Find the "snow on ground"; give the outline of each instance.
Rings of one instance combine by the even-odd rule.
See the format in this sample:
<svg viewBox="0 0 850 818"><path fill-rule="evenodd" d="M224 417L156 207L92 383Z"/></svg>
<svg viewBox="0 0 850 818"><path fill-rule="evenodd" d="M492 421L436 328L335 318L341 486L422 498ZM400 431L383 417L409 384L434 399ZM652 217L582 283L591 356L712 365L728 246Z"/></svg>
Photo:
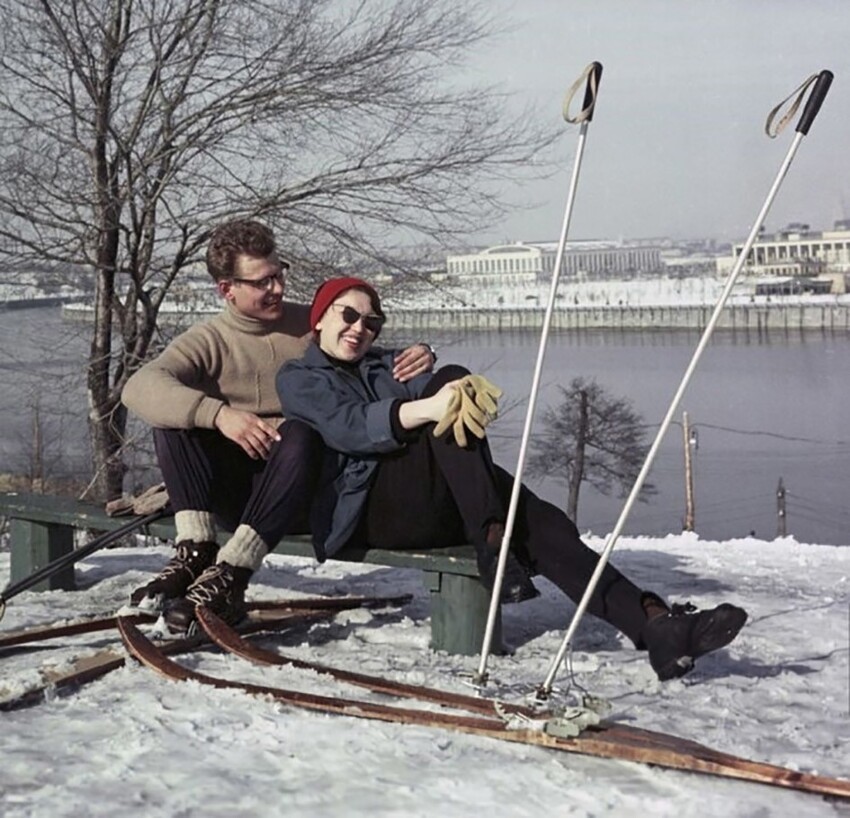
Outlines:
<svg viewBox="0 0 850 818"><path fill-rule="evenodd" d="M720 276L703 274L685 277L661 276L620 279L579 279L571 276L562 281L556 300L556 309L584 309L592 307L656 307L715 306L727 284L728 274ZM442 281L439 287L388 295L386 301L391 313L399 309L420 311L424 308L439 308L449 302L453 309L521 309L542 309L547 305L550 294L551 282L545 280L535 285L513 283L509 277L503 277L495 287L478 282L473 287L468 282L455 286ZM761 305L839 305L848 303L850 297L847 293L770 296L754 295L756 281L750 276L741 276L732 291L729 303Z"/></svg>
<svg viewBox="0 0 850 818"><path fill-rule="evenodd" d="M616 761L587 758L431 729L308 713L235 692L169 681L131 663L99 680L32 708L1 714L0 812L5 818L116 815L165 816L470 816L598 816L640 813L654 816L825 816L850 814L850 807L815 796ZM573 665L578 683L613 703L613 717L634 725L678 734L726 751L798 769L838 776L850 776L850 632L850 548L747 539L718 543L683 534L662 539L622 538L613 560L639 584L703 607L726 601L742 604L750 613L749 623L729 648L704 658L687 678L660 684L642 655L604 623L585 618L573 649ZM249 590L252 597L412 593L414 600L399 609L341 612L333 620L269 638L262 644L329 664L464 692L479 660L430 652L427 595L418 572L270 556ZM0 629L7 630L118 609L131 588L165 561L167 547L144 544L96 553L78 566L79 592L24 593L11 600ZM505 609L504 631L515 652L489 661L493 685L515 697L541 683L573 610L555 588L540 581L542 598ZM0 699L36 683L40 667L60 667L111 642L114 637L102 633L0 655ZM361 698L372 695L313 674L285 668L259 668L239 659L208 651L180 657L187 666L230 678ZM0 551L0 585L8 579L9 554Z"/></svg>

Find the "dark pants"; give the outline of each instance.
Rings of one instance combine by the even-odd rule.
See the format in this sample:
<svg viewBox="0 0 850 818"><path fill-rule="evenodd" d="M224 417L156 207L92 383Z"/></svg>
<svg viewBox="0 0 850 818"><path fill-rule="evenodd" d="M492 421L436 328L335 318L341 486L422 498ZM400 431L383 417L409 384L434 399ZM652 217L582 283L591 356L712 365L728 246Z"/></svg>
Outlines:
<svg viewBox="0 0 850 818"><path fill-rule="evenodd" d="M406 448L382 459L368 501L362 532L366 542L375 547L425 548L481 541L488 523L506 520L514 477L493 463L488 443L468 434L469 448L458 447L450 430L439 439L432 437L433 423L422 427ZM584 544L574 523L557 507L541 499L524 486L520 492L510 549L535 572L549 579L576 603L581 599L598 562L598 555ZM608 563L589 602L588 611L607 621L640 646L640 631L647 620L641 604L641 590ZM435 393L444 383L469 373L461 367L452 366L441 369L430 381L425 396Z"/></svg>
<svg viewBox="0 0 850 818"><path fill-rule="evenodd" d="M240 524L250 525L271 549L284 534L309 533L309 506L313 496L321 459L321 437L299 421L287 421L277 429L282 439L272 445L268 460L254 460L239 446L214 430L154 429L154 441L157 458L173 509L211 512L221 528L232 531Z"/></svg>

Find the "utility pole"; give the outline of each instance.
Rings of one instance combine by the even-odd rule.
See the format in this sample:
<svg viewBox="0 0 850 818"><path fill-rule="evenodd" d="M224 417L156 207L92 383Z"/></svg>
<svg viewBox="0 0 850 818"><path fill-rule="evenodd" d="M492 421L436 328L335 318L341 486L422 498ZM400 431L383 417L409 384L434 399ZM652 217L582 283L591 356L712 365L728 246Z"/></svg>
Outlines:
<svg viewBox="0 0 850 818"><path fill-rule="evenodd" d="M780 476L777 491L777 537L785 537L787 528L786 503L786 493L782 477Z"/></svg>
<svg viewBox="0 0 850 818"><path fill-rule="evenodd" d="M687 411L683 412L683 420L682 424L684 441L685 473L685 515L683 529L685 531L694 531L695 523L695 514L692 457L692 442L695 446L695 438L692 440L689 424L689 419Z"/></svg>

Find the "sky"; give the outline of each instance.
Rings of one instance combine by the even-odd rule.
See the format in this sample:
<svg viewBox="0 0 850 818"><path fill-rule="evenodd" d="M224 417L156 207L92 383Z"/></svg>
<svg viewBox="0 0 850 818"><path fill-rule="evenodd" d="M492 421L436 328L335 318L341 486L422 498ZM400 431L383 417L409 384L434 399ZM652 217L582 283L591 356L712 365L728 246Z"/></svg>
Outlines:
<svg viewBox="0 0 850 818"><path fill-rule="evenodd" d="M846 150L850 120L850 4L841 0L493 0L489 5L501 33L472 58L471 76L513 93L517 110L527 102L565 128L556 174L547 180L523 185L516 200L524 204L477 237L481 241L557 239L561 228L580 128L560 120L565 92L591 61L599 61L604 69L595 113L587 134L569 234L571 238L712 237L727 241L746 237L793 142L795 122L773 141L763 133L768 113L809 76L827 68L836 76L819 115L801 144L764 225L772 232L791 222L806 222L814 229L830 229L837 219L850 218L850 153ZM571 111L579 109L580 93Z"/></svg>
<svg viewBox="0 0 850 818"><path fill-rule="evenodd" d="M64 818L122 816L205 818L426 818L650 815L656 818L796 816L819 818L847 815L847 804L775 788L562 753L426 728L311 713L234 691L170 681L132 662L101 679L28 709L3 713L0 811L4 818ZM729 647L700 659L689 676L661 684L643 655L605 624L586 615L573 642L572 661L576 684L611 703L612 717L631 725L672 733L733 754L831 776L847 776L850 756L847 613L850 549L782 540L767 542L749 538L718 543L680 534L658 539L622 538L612 558L639 585L704 608L728 601L747 608L750 620ZM348 611L326 622L259 640L267 649L335 666L464 693L480 660L429 651L428 593L417 571L270 555L249 588L249 598L274 599L322 595L413 595L401 608ZM76 567L80 591L25 592L10 600L0 631L114 610L125 602L129 590L164 564L168 546L138 546L96 552ZM490 656L488 695L519 702L544 679L574 609L552 585L537 579L543 594L537 599L503 609L503 632L514 653ZM212 676L389 704L388 699L308 671L252 665L245 660L208 650L179 657L180 663ZM41 668L66 669L72 661L116 644L115 634L98 633L49 642L1 654L0 701L37 685ZM0 544L0 588L8 578L9 552ZM556 678L554 702L560 702L568 680L563 672Z"/></svg>

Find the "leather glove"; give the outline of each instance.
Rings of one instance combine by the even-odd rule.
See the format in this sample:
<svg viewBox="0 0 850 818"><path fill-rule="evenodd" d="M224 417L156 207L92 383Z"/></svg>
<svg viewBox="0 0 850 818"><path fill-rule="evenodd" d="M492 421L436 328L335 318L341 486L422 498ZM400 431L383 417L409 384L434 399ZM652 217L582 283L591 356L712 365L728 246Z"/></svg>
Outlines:
<svg viewBox="0 0 850 818"><path fill-rule="evenodd" d="M459 389L455 389L450 399L449 403L443 416L434 428L433 433L434 437L440 437L457 421L460 407L461 397Z"/></svg>
<svg viewBox="0 0 850 818"><path fill-rule="evenodd" d="M462 379L464 390L471 394L477 407L486 413L489 422L493 420L498 416L498 399L504 394L502 390L482 375L469 375Z"/></svg>
<svg viewBox="0 0 850 818"><path fill-rule="evenodd" d="M164 484L160 484L150 488L134 500L133 505L133 514L140 516L145 516L164 509L169 504L169 497Z"/></svg>
<svg viewBox="0 0 850 818"><path fill-rule="evenodd" d="M463 448L467 448L468 442L466 434L466 428L468 428L476 434L479 438L483 438L484 434L484 428L469 416L464 416L461 408L453 425L453 432L457 445ZM459 393L463 396L463 391L459 389ZM461 401L463 408L463 398L462 396Z"/></svg>
<svg viewBox="0 0 850 818"><path fill-rule="evenodd" d="M452 427L454 436L458 445L464 448L468 446L467 429L480 439L484 439L486 426L497 417L498 406L497 401L503 392L482 375L470 375L460 379L444 415L436 426L433 432L436 438L445 433L448 428Z"/></svg>
<svg viewBox="0 0 850 818"><path fill-rule="evenodd" d="M463 426L481 440L485 437L485 428L489 422L487 414L475 404L473 391L470 384L462 382L459 388L461 396L461 404L458 419L455 424L455 436L459 445L466 447L466 437L463 431ZM458 426L460 428L460 438Z"/></svg>
<svg viewBox="0 0 850 818"><path fill-rule="evenodd" d="M164 484L156 484L137 496L127 496L108 502L105 507L106 513L110 516L120 516L132 514L139 516L145 516L163 508L168 504L169 498Z"/></svg>

